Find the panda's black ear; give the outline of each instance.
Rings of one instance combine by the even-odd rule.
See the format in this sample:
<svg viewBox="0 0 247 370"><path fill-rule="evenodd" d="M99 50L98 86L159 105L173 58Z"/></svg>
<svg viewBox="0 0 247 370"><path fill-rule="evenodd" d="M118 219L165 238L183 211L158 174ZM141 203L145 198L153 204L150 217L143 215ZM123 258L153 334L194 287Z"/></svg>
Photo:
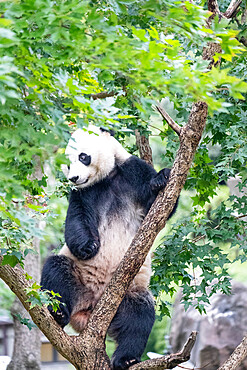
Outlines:
<svg viewBox="0 0 247 370"><path fill-rule="evenodd" d="M100 127L100 129L102 132L106 132L110 134L112 136L116 135L115 134L115 131L113 129L109 129L102 127Z"/></svg>

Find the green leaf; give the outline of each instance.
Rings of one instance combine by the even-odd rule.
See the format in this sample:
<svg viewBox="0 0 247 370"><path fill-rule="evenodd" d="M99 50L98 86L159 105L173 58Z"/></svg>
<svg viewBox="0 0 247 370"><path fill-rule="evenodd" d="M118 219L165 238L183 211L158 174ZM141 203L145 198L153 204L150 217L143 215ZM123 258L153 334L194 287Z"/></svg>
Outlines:
<svg viewBox="0 0 247 370"><path fill-rule="evenodd" d="M20 262L18 258L14 255L4 255L1 263L3 265L11 265L9 266L14 267Z"/></svg>
<svg viewBox="0 0 247 370"><path fill-rule="evenodd" d="M152 26L151 25L149 30L148 28L148 30L150 37L151 37L158 40L160 39L159 36L158 31Z"/></svg>
<svg viewBox="0 0 247 370"><path fill-rule="evenodd" d="M133 25L132 29L133 35L134 35L139 39L142 41L146 42L147 40L148 42L148 38L146 36L146 30L142 29L136 29Z"/></svg>

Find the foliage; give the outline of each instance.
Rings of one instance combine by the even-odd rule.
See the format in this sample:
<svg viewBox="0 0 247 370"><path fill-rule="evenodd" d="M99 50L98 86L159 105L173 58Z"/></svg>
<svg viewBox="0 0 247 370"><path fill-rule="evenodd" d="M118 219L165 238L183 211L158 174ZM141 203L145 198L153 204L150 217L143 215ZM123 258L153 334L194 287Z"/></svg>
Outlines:
<svg viewBox="0 0 247 370"><path fill-rule="evenodd" d="M53 291L49 291L45 290L40 291L41 286L34 282L30 287L26 289L26 291L28 298L27 302L31 303L30 304L30 309L36 306L36 305L40 306L43 305L47 306L51 306L55 313L58 310L61 303L58 298L62 298L61 297L58 293L54 293ZM26 278L29 280L30 276Z"/></svg>
<svg viewBox="0 0 247 370"><path fill-rule="evenodd" d="M222 246L225 241L235 247L241 245L239 257L244 263L246 247L245 222L239 215L246 213L246 197L230 199L209 214L205 206L216 193L219 182L225 181L231 176L239 175L241 187L246 183L246 126L247 108L245 98L247 89L246 72L247 53L242 44L237 41L238 27L243 8L237 16L237 21L213 20L211 29L205 27L209 15L202 6L186 1L160 0L123 1L119 0L92 1L66 0L58 2L47 0L0 1L0 192L0 226L1 252L4 257L3 262L14 266L22 261L32 248L31 243L34 236L44 238L49 228L56 225L55 220L57 209L53 212L52 202L68 193L58 172L61 164L67 161L64 155L64 148L71 132L76 127L82 127L92 123L101 126L114 127L118 139L128 146L136 128L143 134L157 134L157 130L152 127L158 119L151 106L159 100L172 117L182 126L187 121L192 103L200 99L208 104L210 114L205 133L185 187L194 190L193 209L189 217L179 220L157 250L154 261L153 289L156 295L163 291L173 294L175 289L174 284L183 285L185 305L197 298L196 305L201 312L208 297L217 289L229 293L229 277L226 269L230 261L228 253ZM178 146L178 139L166 123L159 121L158 134L161 142L162 160L158 157L159 162L171 166ZM207 68L209 62L202 59L202 51L208 42L216 42L222 47L221 66L211 70ZM29 292L32 305L47 302L35 287ZM49 227L42 231L37 226L40 221L46 221ZM111 93L109 97L102 99L94 99L101 92ZM162 311L167 313L167 305L161 304ZM210 285L217 274L216 285ZM61 222L56 224L61 233ZM52 177L54 184L48 183Z"/></svg>
<svg viewBox="0 0 247 370"><path fill-rule="evenodd" d="M20 314L15 314L16 317L22 325L26 325L29 330L33 330L31 329L37 326L31 321L31 320L21 316Z"/></svg>
<svg viewBox="0 0 247 370"><path fill-rule="evenodd" d="M162 288L168 294L173 295L175 291L174 283L178 285L182 284L183 288L183 297L186 308L189 304L193 304L200 312L204 311L205 302L209 303L209 297L217 291L227 294L230 292L230 282L227 273L227 265L231 262L228 255L222 247L226 243L231 243L231 247L239 246L241 239L241 251L246 249L247 241L245 229L246 227L246 222L232 215L232 210L227 207L224 202L212 212L210 219L199 218L196 212L180 221L175 224L173 228L173 233L165 237L161 247L157 248L154 259L155 269L155 274L153 277L152 286L157 296ZM230 197L241 204L246 203L246 197L242 197L240 203L238 198L234 197ZM241 255L236 258L240 258L243 263L246 259L246 255ZM167 308L165 304L163 311Z"/></svg>
<svg viewBox="0 0 247 370"><path fill-rule="evenodd" d="M156 252L154 263L155 272L152 282L154 293L158 295L161 289L172 296L176 290L174 283L183 287L183 297L186 308L191 303L202 312L205 308L205 303L209 302L208 298L218 290L224 293L230 293L230 278L228 274L229 264L237 261L246 262L246 218L240 217L247 214L247 199L243 192L246 188L246 155L247 151L246 118L247 107L245 99L237 102L230 97L228 91L223 90L220 94L229 104L228 113L216 112L208 118L205 134L198 150L186 184L187 189L195 189L196 193L192 196L193 204L193 211L190 216L176 223L173 227L173 233L165 237L163 242ZM230 196L227 200L211 212L208 211L208 206L218 191L218 184L226 181L231 177L238 176L239 182L236 191L237 195ZM237 74L242 80L246 82L246 52L239 58L234 60L231 71L232 75ZM160 305L163 312L167 313L167 305L161 301ZM238 251L234 257L232 251L234 249Z"/></svg>

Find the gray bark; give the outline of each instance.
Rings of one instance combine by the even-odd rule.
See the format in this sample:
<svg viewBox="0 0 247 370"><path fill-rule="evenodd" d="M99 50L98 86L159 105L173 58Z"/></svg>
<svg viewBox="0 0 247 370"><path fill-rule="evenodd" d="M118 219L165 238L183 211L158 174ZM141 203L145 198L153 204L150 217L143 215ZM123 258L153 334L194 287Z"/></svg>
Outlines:
<svg viewBox="0 0 247 370"><path fill-rule="evenodd" d="M26 318L31 320L31 317L23 306L18 298L16 298L12 307L11 312L14 322L14 331L15 335L14 340L14 348L11 361L8 366L6 370L40 370L41 363L40 360L40 349L41 345L40 332L38 328L32 328L30 331L27 326L20 323L15 314L20 314L21 317ZM40 281L40 262L39 253L33 254L34 253L29 253L25 260L25 271L35 279L33 280ZM36 237L33 242L33 246L36 251L39 247L39 241Z"/></svg>
<svg viewBox="0 0 247 370"><path fill-rule="evenodd" d="M14 347L11 361L6 370L41 370L41 335L40 331L37 327L33 327L30 331L27 326L22 324L16 316L17 313L23 318L31 319L31 317L18 298L16 297L11 310L11 313L13 317L14 325ZM40 245L40 241L38 238L34 238L32 242L32 246L34 253L30 253L26 256L24 264L25 271L32 277L34 281L39 282L40 280L40 253L39 249ZM37 165L33 177L40 180L43 176L39 159L37 156ZM42 223L38 222L37 228L42 227Z"/></svg>

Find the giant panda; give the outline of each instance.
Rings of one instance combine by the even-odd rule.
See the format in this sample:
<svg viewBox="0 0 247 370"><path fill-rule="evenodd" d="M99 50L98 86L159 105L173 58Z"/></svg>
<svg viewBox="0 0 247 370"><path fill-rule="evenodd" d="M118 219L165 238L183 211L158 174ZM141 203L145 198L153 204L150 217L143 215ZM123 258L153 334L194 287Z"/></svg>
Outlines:
<svg viewBox="0 0 247 370"><path fill-rule="evenodd" d="M66 243L58 255L54 255L48 258L43 267L41 282L42 288L50 290L60 294L62 303L57 313L48 307L56 321L63 327L69 323L76 331L81 332L85 326L91 313L106 287L128 248L141 223L160 190L166 186L170 173L170 169L163 169L158 173L144 161L135 156L129 154L111 134L94 127L87 130L79 129L73 133L66 149L70 164L66 169L66 175L73 185L70 195L65 227L65 239ZM144 350L155 319L154 302L148 287L151 274L151 258L149 254L140 270L132 282L109 327L108 334L115 339L117 346L112 358L113 369L125 369L139 361Z"/></svg>

